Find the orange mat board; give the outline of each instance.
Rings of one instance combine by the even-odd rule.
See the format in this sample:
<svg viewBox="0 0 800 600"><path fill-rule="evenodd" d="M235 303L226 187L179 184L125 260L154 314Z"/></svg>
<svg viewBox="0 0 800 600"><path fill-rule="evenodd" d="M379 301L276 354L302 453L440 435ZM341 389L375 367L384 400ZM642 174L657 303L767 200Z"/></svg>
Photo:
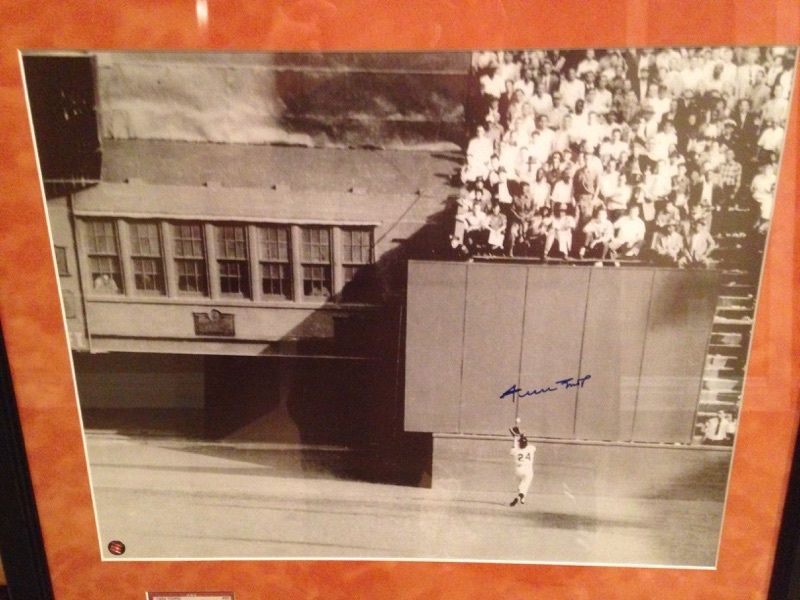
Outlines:
<svg viewBox="0 0 800 600"><path fill-rule="evenodd" d="M798 93L794 93L755 328L717 569L704 571L492 564L333 561L101 562L83 445L51 249L22 84L18 52L23 49L296 50L437 50L506 47L593 47L800 43L800 5L795 1L577 0L543 3L491 0L385 3L362 0L288 0L274 3L176 0L136 2L40 1L0 2L0 108L4 141L2 148L0 243L0 312L54 589L58 600L113 597L141 600L147 590L234 591L238 600L269 598L483 598L532 597L552 599L625 598L766 598L797 426L800 376L800 242L795 230L800 214ZM198 22L198 4L208 7L208 24Z"/></svg>

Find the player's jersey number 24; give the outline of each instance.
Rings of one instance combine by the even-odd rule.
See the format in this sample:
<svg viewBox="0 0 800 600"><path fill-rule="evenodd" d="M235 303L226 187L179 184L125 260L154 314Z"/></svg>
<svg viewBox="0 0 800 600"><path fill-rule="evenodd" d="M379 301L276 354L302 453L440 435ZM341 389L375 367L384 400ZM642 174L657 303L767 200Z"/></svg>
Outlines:
<svg viewBox="0 0 800 600"><path fill-rule="evenodd" d="M516 464L519 467L523 467L528 465L532 463L532 454L529 450L525 452L518 452L515 454Z"/></svg>

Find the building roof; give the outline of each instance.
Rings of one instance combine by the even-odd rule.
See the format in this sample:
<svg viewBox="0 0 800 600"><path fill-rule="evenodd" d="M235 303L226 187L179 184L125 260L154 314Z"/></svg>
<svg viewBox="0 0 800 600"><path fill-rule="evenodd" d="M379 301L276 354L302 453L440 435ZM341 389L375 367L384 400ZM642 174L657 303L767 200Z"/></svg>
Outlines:
<svg viewBox="0 0 800 600"><path fill-rule="evenodd" d="M459 153L422 151L287 147L154 141L107 141L103 144L103 170L101 182L74 195L73 209L76 215L101 217L112 216L139 219L185 219L260 222L329 223L378 226L381 239L405 238L442 213L457 190L449 184L460 163Z"/></svg>
<svg viewBox="0 0 800 600"><path fill-rule="evenodd" d="M449 179L460 165L461 155L449 149L438 152L427 150L383 150L336 148L316 148L289 146L226 144L141 140L117 140L105 139L102 143L103 162L101 180L110 183L123 183L129 181L158 185L201 186L208 185L235 188L287 189L291 191L345 193L352 191L384 195L421 193L445 197L453 191Z"/></svg>

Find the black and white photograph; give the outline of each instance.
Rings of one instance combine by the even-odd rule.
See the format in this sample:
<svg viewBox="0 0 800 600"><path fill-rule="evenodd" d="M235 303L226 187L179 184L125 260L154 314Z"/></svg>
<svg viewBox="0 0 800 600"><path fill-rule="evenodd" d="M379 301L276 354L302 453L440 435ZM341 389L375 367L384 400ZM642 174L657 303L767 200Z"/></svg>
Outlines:
<svg viewBox="0 0 800 600"><path fill-rule="evenodd" d="M742 401L759 402L743 385L794 80L796 47L706 47L550 49L369 53L22 52L21 60L81 418L100 554L107 561L288 559L457 561L714 569Z"/></svg>

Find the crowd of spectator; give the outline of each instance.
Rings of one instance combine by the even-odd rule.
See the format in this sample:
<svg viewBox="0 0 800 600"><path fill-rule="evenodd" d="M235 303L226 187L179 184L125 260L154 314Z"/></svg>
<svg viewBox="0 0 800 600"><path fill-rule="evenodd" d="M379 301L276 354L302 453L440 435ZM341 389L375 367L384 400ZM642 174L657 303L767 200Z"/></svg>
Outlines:
<svg viewBox="0 0 800 600"><path fill-rule="evenodd" d="M748 236L765 233L772 215L779 157L783 142L795 58L787 48L722 47L594 51L492 51L473 54L471 80L475 90L470 119L471 136L462 165L451 246L462 255L490 254L547 258L606 260L645 260L668 266L707 266L714 263L715 238L726 235L733 216L747 223Z"/></svg>

